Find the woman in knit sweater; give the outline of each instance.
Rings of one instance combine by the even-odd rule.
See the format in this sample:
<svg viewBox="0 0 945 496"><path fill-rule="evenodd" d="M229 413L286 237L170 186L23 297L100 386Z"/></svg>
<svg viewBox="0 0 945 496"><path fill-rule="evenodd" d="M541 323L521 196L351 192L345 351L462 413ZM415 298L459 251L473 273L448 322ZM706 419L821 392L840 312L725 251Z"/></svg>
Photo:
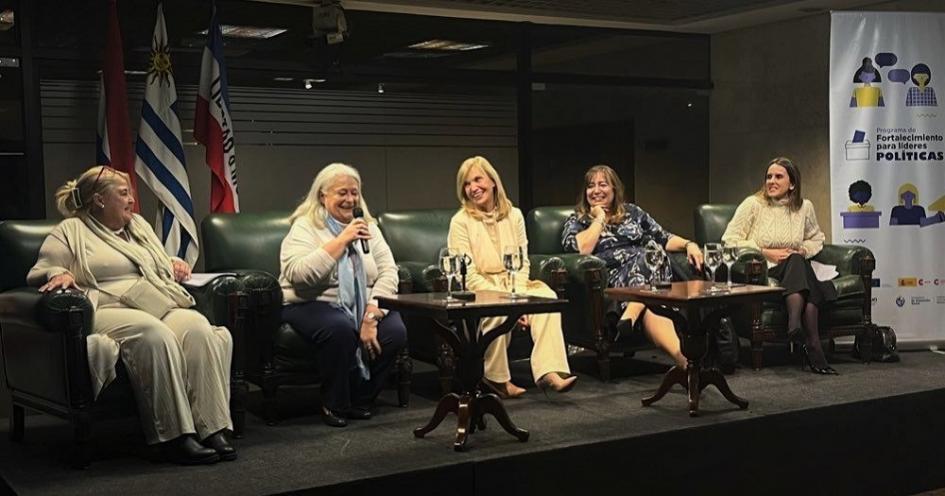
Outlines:
<svg viewBox="0 0 945 496"><path fill-rule="evenodd" d="M768 163L764 182L760 190L747 198L739 205L722 238L724 243L760 250L767 261L769 276L778 280L780 286L785 288L784 295L788 319L788 335L791 340L800 344L805 354L806 363L813 373L834 375L838 373L827 363L821 346L818 325L819 307L837 298L836 291L832 283L818 281L809 262L823 247L825 236L819 227L812 203L802 197L800 172L788 158L778 157Z"/></svg>

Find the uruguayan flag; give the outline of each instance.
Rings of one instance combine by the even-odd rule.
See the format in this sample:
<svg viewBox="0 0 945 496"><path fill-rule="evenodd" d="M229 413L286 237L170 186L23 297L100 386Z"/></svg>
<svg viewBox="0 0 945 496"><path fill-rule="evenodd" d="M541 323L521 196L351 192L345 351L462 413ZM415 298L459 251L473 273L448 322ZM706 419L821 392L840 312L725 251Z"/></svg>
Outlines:
<svg viewBox="0 0 945 496"><path fill-rule="evenodd" d="M139 133L136 145L136 159L135 168L137 173L156 195L161 205L158 211L157 230L169 255L180 257L193 266L198 257L197 233L192 200L185 164L180 123L177 113L177 93L173 76L162 5L159 2L153 38Z"/></svg>

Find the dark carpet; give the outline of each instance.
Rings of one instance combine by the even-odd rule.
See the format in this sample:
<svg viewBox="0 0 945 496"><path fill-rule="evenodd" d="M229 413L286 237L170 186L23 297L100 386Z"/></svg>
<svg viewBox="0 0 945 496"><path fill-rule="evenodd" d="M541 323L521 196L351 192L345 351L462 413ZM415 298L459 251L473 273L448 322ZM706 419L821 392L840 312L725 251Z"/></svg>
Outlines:
<svg viewBox="0 0 945 496"><path fill-rule="evenodd" d="M835 377L816 376L784 363L756 371L744 368L727 377L734 391L751 402L744 412L729 404L712 386L703 393L700 418L688 417L684 392L679 386L653 407L642 408L639 399L655 391L665 364L651 353L614 362L615 382L601 383L594 375L594 357L584 354L573 357L573 370L582 376L572 393L547 398L532 385L524 398L505 402L514 422L532 434L524 444L502 431L490 416L487 430L472 434L466 454L452 451L455 415L423 439L415 439L411 430L429 419L438 396L435 370L416 362L410 408L393 407L394 391L385 391L372 421L354 421L345 429L328 428L316 416L317 395L312 387L280 391L281 424L267 427L257 416L248 415L245 437L238 441L240 459L210 466L182 467L154 461L133 421L98 423L96 457L88 470L69 469L64 458L70 447L71 429L62 421L43 415L27 415L24 443L12 445L0 431L0 472L7 489L20 494L270 494L300 491L342 494L377 494L377 489L412 489L424 494L573 493L584 488L592 494L612 483L626 482L617 492L672 494L702 487L700 494L782 494L805 488L804 494L837 494L837 488L862 489L864 478L879 478L873 467L857 461L847 468L842 459L860 460L863 450L884 450L886 458L905 456L890 450L900 438L912 443L902 451L920 457L941 455L943 448L925 444L902 423L917 422L915 428L930 434L944 430L945 356L924 352L902 353L902 363L864 365L840 355L834 365L842 375ZM868 486L884 490L874 494L909 494L942 486L939 474L908 484ZM911 463L945 474L945 456L932 463L918 458ZM812 467L824 470L811 481L790 482L800 467L802 474ZM529 383L528 363L515 363L515 382ZM705 476L729 470L720 477ZM251 403L260 401L255 391Z"/></svg>

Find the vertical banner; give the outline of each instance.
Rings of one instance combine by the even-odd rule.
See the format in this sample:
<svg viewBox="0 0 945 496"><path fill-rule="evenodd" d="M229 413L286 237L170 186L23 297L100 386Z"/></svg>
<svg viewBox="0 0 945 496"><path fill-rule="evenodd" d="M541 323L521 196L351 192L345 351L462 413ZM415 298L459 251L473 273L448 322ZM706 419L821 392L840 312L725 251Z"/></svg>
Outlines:
<svg viewBox="0 0 945 496"><path fill-rule="evenodd" d="M873 283L872 321L877 324L893 326L900 342L933 343L945 341L945 149L945 109L939 109L935 88L945 88L945 13L836 12L831 16L830 81L830 133L832 228L833 243L865 245L874 253L876 260Z"/></svg>

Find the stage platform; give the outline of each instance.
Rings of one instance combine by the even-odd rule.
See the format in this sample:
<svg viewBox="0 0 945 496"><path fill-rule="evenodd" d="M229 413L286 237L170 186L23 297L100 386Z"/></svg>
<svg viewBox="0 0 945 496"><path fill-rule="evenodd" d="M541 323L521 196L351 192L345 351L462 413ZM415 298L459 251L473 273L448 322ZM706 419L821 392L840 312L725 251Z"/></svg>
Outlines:
<svg viewBox="0 0 945 496"><path fill-rule="evenodd" d="M908 495L945 486L945 356L927 352L902 353L902 363L864 365L840 355L835 364L840 377L817 376L782 362L759 371L743 368L727 378L735 392L751 401L748 410L738 410L711 387L703 395L700 418L688 417L684 390L678 387L653 407L642 408L639 399L655 390L666 364L649 352L615 362L613 383L599 383L591 355L573 356L572 366L582 377L574 392L549 399L532 386L524 399L505 401L514 422L532 434L524 444L502 431L491 416L486 430L472 435L467 453L453 452L454 415L424 439L415 439L411 430L429 420L438 394L435 370L417 362L410 408L393 407L394 392L385 390L376 418L341 429L326 428L315 415L317 398L313 387L280 392L283 422L271 427L250 414L245 438L239 441L239 460L210 466L184 467L151 461L133 421L99 424L96 434L100 440L92 467L81 471L68 468L62 455L68 450L71 432L67 424L45 415L28 415L24 443L12 445L0 431L0 489L26 495L183 494L226 495L295 493L314 494L441 494L445 495L618 494ZM529 382L528 363L515 363L514 376L519 385Z"/></svg>

